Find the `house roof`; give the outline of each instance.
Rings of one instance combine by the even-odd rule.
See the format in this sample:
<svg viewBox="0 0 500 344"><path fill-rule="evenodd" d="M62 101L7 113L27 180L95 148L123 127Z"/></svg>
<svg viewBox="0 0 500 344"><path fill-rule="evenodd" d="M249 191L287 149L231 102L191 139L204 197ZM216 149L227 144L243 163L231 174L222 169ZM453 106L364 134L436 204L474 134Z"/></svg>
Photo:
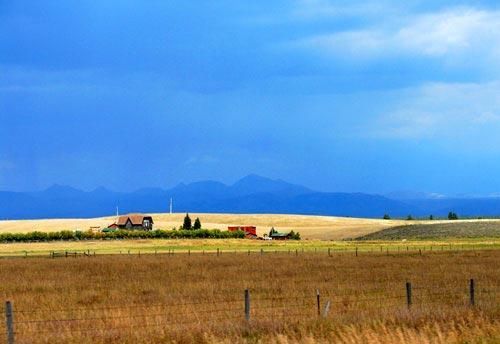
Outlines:
<svg viewBox="0 0 500 344"><path fill-rule="evenodd" d="M272 234L271 233L271 237L285 237L289 235L291 233L282 233L276 232Z"/></svg>
<svg viewBox="0 0 500 344"><path fill-rule="evenodd" d="M115 223L118 225L126 225L127 222L130 218L132 225L142 225L145 218L151 220L151 223L153 223L152 217L147 215L139 214L127 214L129 215L125 215L119 216L118 221Z"/></svg>

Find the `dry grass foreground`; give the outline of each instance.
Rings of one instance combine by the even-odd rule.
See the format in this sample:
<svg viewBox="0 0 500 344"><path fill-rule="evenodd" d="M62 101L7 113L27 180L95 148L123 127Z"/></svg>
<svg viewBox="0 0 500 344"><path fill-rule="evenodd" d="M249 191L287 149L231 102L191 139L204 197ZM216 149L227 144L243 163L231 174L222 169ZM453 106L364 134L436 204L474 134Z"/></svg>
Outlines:
<svg viewBox="0 0 500 344"><path fill-rule="evenodd" d="M331 257L310 252L301 255L269 254L249 257L245 254L210 255L106 256L52 259L0 259L0 299L13 301L14 308L14 326L16 341L22 343L190 343L194 342L205 343L327 343L498 343L500 339L500 250L469 252L436 252L426 255L369 255L335 254ZM472 308L468 302L468 281L472 276L476 282L476 305ZM330 311L325 319L317 316L316 289L320 290L321 310L331 301ZM244 291L247 287L250 291L251 307L249 323L244 319ZM413 303L409 311L406 305L405 281L411 281L413 288Z"/></svg>
<svg viewBox="0 0 500 344"><path fill-rule="evenodd" d="M204 228L227 230L228 225L255 225L260 236L268 232L273 225L278 231L288 231L292 230L300 232L303 239L339 240L358 237L392 227L417 223L421 224L432 223L446 223L450 221L415 221L371 219L324 216L287 215L251 214L190 214L192 220L199 216ZM87 230L91 227L99 227L104 228L115 221L115 217L106 217L91 219L64 219L0 221L0 232L27 232L36 231ZM181 225L185 214L152 214L155 222L155 228L170 229ZM491 221L493 220L459 220L452 223Z"/></svg>

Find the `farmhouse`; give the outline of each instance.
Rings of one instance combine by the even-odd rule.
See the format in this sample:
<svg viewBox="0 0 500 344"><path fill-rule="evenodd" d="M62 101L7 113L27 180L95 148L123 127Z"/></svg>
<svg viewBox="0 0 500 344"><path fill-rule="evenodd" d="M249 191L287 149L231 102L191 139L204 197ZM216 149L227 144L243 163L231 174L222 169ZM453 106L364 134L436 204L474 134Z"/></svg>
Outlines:
<svg viewBox="0 0 500 344"><path fill-rule="evenodd" d="M256 231L256 227L254 226L230 226L229 225L228 230L232 232L239 231L243 231L245 234L245 238L250 239L257 239L258 237Z"/></svg>
<svg viewBox="0 0 500 344"><path fill-rule="evenodd" d="M270 236L272 239L273 240L287 240L291 239L292 233L285 233L275 232L270 235Z"/></svg>
<svg viewBox="0 0 500 344"><path fill-rule="evenodd" d="M129 214L127 215L123 215L118 217L117 221L108 227L109 228L121 229L136 230L153 230L153 221L152 217L148 215L138 214Z"/></svg>

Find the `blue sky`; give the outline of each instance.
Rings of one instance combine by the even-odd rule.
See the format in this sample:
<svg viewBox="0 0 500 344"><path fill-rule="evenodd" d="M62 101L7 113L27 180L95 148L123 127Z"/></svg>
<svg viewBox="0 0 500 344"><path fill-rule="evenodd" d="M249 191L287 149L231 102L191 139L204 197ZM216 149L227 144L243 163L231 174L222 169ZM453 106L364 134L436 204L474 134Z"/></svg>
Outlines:
<svg viewBox="0 0 500 344"><path fill-rule="evenodd" d="M101 185L116 190L130 190L147 186L169 187L178 183L209 179L230 183L247 174L254 173L301 184L323 191L355 191L381 193L397 190L414 190L452 194L488 194L500 192L500 7L492 1L332 1L324 0L252 1L17 1L0 0L0 190L39 190L57 182L89 190Z"/></svg>

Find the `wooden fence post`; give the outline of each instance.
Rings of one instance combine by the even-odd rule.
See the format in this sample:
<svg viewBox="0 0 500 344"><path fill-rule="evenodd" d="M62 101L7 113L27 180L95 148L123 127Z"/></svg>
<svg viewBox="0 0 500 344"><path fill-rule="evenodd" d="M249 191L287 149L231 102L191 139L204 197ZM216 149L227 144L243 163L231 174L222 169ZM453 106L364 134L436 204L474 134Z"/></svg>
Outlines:
<svg viewBox="0 0 500 344"><path fill-rule="evenodd" d="M331 257L331 250L332 249L328 248L328 256Z"/></svg>
<svg viewBox="0 0 500 344"><path fill-rule="evenodd" d="M297 248L295 254L296 252L296 256L298 256L298 250Z"/></svg>
<svg viewBox="0 0 500 344"><path fill-rule="evenodd" d="M406 282L406 291L407 303L408 309L410 309L412 304L412 289L411 284L410 282Z"/></svg>
<svg viewBox="0 0 500 344"><path fill-rule="evenodd" d="M220 252L220 250L221 249L217 248L217 256L219 256Z"/></svg>
<svg viewBox="0 0 500 344"><path fill-rule="evenodd" d="M356 245L355 250L355 256L358 257L358 248Z"/></svg>
<svg viewBox="0 0 500 344"><path fill-rule="evenodd" d="M248 256L250 256L250 250L248 250Z"/></svg>
<svg viewBox="0 0 500 344"><path fill-rule="evenodd" d="M5 310L6 319L7 339L7 344L14 344L14 338L13 317L13 312L12 305L11 301L6 301Z"/></svg>
<svg viewBox="0 0 500 344"><path fill-rule="evenodd" d="M475 283L474 279L470 279L470 304L471 306L475 306Z"/></svg>
<svg viewBox="0 0 500 344"><path fill-rule="evenodd" d="M320 293L318 288L316 291L317 310L318 315L319 317L321 313L320 312Z"/></svg>
<svg viewBox="0 0 500 344"><path fill-rule="evenodd" d="M263 254L264 253L262 247L260 250L261 257Z"/></svg>
<svg viewBox="0 0 500 344"><path fill-rule="evenodd" d="M331 301L327 301L324 308L323 313L323 318L326 318L328 315L330 308Z"/></svg>
<svg viewBox="0 0 500 344"><path fill-rule="evenodd" d="M245 294L244 292L245 300L245 318L247 322L250 320L250 293L248 289L245 289Z"/></svg>

